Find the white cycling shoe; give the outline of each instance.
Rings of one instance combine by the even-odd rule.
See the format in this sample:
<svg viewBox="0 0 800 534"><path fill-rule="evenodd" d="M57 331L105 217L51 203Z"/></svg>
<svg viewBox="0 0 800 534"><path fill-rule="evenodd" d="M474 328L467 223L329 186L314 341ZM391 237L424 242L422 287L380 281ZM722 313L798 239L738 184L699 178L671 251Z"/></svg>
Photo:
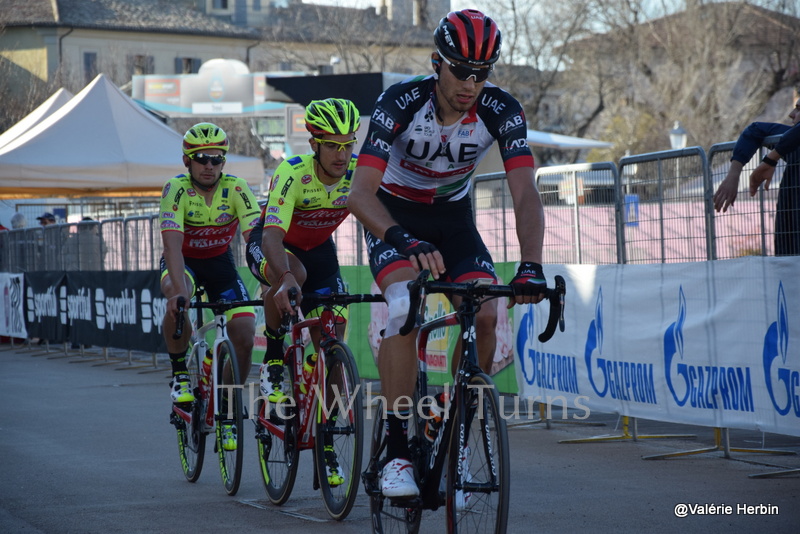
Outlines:
<svg viewBox="0 0 800 534"><path fill-rule="evenodd" d="M409 460L399 458L395 458L386 464L382 471L380 481L382 494L386 497L391 498L412 498L419 495L419 489L414 479L413 466Z"/></svg>

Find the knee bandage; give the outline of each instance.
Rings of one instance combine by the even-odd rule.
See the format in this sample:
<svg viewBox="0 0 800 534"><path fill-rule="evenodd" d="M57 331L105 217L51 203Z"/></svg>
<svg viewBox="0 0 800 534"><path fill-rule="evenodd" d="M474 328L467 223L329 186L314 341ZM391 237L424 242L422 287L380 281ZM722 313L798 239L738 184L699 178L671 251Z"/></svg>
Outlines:
<svg viewBox="0 0 800 534"><path fill-rule="evenodd" d="M398 282L389 286L383 294L388 306L388 318L384 338L387 338L398 334L400 329L405 323L410 307L410 299L407 286L407 282Z"/></svg>

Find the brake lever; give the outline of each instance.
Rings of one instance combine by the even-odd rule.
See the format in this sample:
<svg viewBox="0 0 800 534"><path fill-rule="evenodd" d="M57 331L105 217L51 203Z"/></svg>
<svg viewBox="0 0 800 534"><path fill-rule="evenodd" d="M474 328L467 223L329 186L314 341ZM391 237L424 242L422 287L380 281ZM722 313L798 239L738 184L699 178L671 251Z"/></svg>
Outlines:
<svg viewBox="0 0 800 534"><path fill-rule="evenodd" d="M545 329L538 337L539 341L543 343L549 341L555 332L556 326L563 332L565 328L564 313L566 288L565 279L558 274L555 278L555 287L549 290L548 299L550 303L550 310L547 325Z"/></svg>

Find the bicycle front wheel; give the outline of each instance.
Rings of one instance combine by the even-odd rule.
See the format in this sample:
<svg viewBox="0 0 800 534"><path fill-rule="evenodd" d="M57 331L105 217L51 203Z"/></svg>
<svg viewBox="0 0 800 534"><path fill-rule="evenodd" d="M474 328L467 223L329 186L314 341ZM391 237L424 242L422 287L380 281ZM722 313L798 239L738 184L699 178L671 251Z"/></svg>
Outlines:
<svg viewBox="0 0 800 534"><path fill-rule="evenodd" d="M259 401L258 410L260 417L266 418L274 425L273 430L257 422L256 428L260 471L269 500L276 505L282 505L289 499L297 475L299 463L299 448L297 443L299 431L299 418L296 401L292 396L294 380L294 366L284 364L283 377L283 392L291 397L287 401L274 405L263 398Z"/></svg>
<svg viewBox="0 0 800 534"><path fill-rule="evenodd" d="M510 478L508 437L505 421L502 416L498 393L493 382L487 375L480 373L470 378L457 413L453 435L450 446L447 473L446 502L448 533L505 533L507 528Z"/></svg>
<svg viewBox="0 0 800 534"><path fill-rule="evenodd" d="M237 493L241 479L243 452L243 409L242 390L238 363L232 343L228 340L224 340L218 347L216 360L218 381L216 393L218 401L218 412L216 416L216 451L219 457L220 471L222 479L226 492L232 496Z"/></svg>
<svg viewBox="0 0 800 534"><path fill-rule="evenodd" d="M355 501L358 489L363 447L363 404L360 380L353 355L348 346L342 343L334 343L325 352L326 369L324 383L324 406L321 398L317 409L323 412L317 416L315 439L315 453L316 469L325 506L330 516L336 520L342 520L349 514Z"/></svg>
<svg viewBox="0 0 800 534"><path fill-rule="evenodd" d="M203 430L203 415L201 394L199 386L200 374L200 363L203 356L195 345L187 359L188 374L191 382L191 387L196 399L191 408L191 421L187 422L175 413L171 413L171 419L177 430L179 455L183 472L189 482L197 482L202 471L206 441L206 434Z"/></svg>

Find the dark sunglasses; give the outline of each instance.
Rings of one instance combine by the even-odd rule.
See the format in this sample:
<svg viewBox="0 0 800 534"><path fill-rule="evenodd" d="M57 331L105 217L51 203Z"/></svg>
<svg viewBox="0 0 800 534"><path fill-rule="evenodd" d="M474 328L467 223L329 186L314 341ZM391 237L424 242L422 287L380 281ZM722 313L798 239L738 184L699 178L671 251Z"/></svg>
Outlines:
<svg viewBox="0 0 800 534"><path fill-rule="evenodd" d="M192 154L191 159L201 165L207 165L210 161L213 166L217 166L222 164L226 160L226 156L218 156L206 154Z"/></svg>
<svg viewBox="0 0 800 534"><path fill-rule="evenodd" d="M448 66L450 71L456 79L463 81L467 81L470 77L474 77L475 83L480 83L487 80L493 69L492 66L481 68L472 67L467 65L454 63L449 60L444 56L440 55L442 59Z"/></svg>

